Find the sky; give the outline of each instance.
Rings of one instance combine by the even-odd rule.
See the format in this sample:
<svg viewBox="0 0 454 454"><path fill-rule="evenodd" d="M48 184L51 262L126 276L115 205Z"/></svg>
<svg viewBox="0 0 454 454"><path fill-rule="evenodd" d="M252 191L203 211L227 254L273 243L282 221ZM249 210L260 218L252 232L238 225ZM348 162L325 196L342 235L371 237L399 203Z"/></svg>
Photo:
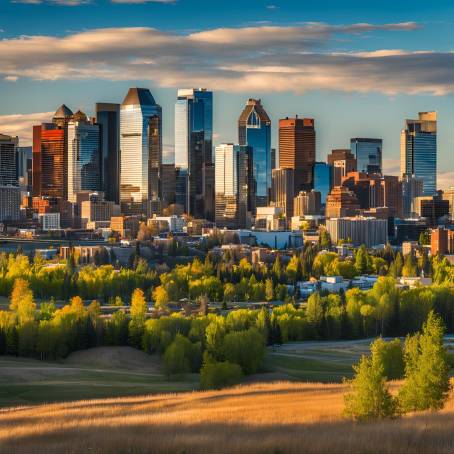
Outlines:
<svg viewBox="0 0 454 454"><path fill-rule="evenodd" d="M206 87L214 92L214 144L238 141L237 120L248 97L260 98L272 121L272 142L276 147L278 118L297 115L315 118L317 139L317 160L324 160L332 148L347 148L351 137L383 138L384 170L390 174L399 174L400 132L406 118L416 118L419 111L436 110L438 114L438 187L454 186L454 3L450 0L409 0L370 2L351 0L320 0L313 2L270 0L0 0L0 133L19 135L22 145L30 145L32 125L49 120L59 105L65 103L74 111L80 109L93 116L95 102L121 102L130 86L148 87L163 110L164 153L166 162L173 161L174 109L177 88Z"/></svg>

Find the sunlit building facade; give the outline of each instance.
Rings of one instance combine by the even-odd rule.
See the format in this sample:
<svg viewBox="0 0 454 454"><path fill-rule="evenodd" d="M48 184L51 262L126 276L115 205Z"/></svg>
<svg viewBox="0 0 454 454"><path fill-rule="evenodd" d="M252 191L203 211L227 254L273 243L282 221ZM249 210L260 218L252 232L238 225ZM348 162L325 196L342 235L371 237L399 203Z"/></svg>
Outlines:
<svg viewBox="0 0 454 454"><path fill-rule="evenodd" d="M19 138L1 134L0 135L0 185L17 185L18 183L17 160Z"/></svg>
<svg viewBox="0 0 454 454"><path fill-rule="evenodd" d="M159 187L160 171L162 160L162 107L156 103L150 91L144 88L130 88L120 108L120 202L125 203L142 203L159 197Z"/></svg>
<svg viewBox="0 0 454 454"><path fill-rule="evenodd" d="M252 172L254 184L255 200L256 207L261 206L267 206L269 199L269 195L271 188L271 120L262 105L260 100L249 99L245 107L238 120L239 136L239 144L243 146L250 146L252 149Z"/></svg>
<svg viewBox="0 0 454 454"><path fill-rule="evenodd" d="M431 196L435 194L437 189L437 112L419 112L419 116L417 120L406 120L405 128L401 131L401 175L412 175L423 180L423 196Z"/></svg>

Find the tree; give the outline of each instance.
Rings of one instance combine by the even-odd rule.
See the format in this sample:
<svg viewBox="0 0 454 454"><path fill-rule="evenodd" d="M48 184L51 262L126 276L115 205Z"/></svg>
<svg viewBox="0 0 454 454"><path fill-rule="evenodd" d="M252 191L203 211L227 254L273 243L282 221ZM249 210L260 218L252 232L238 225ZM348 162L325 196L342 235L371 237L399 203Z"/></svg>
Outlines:
<svg viewBox="0 0 454 454"><path fill-rule="evenodd" d="M306 317L309 323L313 324L316 329L320 331L321 324L323 320L324 313L323 302L318 291L310 295L308 299L306 311Z"/></svg>
<svg viewBox="0 0 454 454"><path fill-rule="evenodd" d="M130 344L135 347L140 348L142 341L142 337L147 309L147 304L142 290L137 288L134 291L131 298L131 304L130 311L131 319L129 323L129 334Z"/></svg>
<svg viewBox="0 0 454 454"><path fill-rule="evenodd" d="M355 267L358 274L365 274L369 272L370 270L370 258L366 248L364 245L361 245L359 249L356 251L355 258Z"/></svg>
<svg viewBox="0 0 454 454"><path fill-rule="evenodd" d="M159 286L154 289L153 294L153 298L155 302L154 305L157 310L161 310L166 311L168 306L169 300L169 296L166 290L163 286Z"/></svg>
<svg viewBox="0 0 454 454"><path fill-rule="evenodd" d="M19 325L22 325L35 319L36 304L35 304L32 291L30 290L28 281L21 279L17 279L14 281L14 285L10 300L10 309L17 314L18 320Z"/></svg>
<svg viewBox="0 0 454 454"><path fill-rule="evenodd" d="M272 279L268 278L265 283L265 296L267 301L272 301L274 298L274 287Z"/></svg>
<svg viewBox="0 0 454 454"><path fill-rule="evenodd" d="M344 397L345 407L344 411L347 416L359 421L365 421L383 418L391 418L397 416L398 408L396 399L390 393L386 386L386 379L383 366L380 362L371 357L362 356L358 365L354 366L355 375L353 379L346 382L350 385L350 390Z"/></svg>
<svg viewBox="0 0 454 454"><path fill-rule="evenodd" d="M440 317L431 311L426 322L423 327L422 333L407 337L405 345L405 382L399 393L399 400L402 407L405 411L427 410L438 410L442 408L448 397L450 386L448 372L449 368L446 351L443 345L443 337L445 328Z"/></svg>
<svg viewBox="0 0 454 454"><path fill-rule="evenodd" d="M331 240L330 236L328 232L325 228L321 228L319 236L319 246L323 249L330 249L331 247Z"/></svg>
<svg viewBox="0 0 454 454"><path fill-rule="evenodd" d="M402 276L405 277L413 277L417 276L417 268L416 264L415 259L412 253L408 253L405 258L404 263L402 270Z"/></svg>
<svg viewBox="0 0 454 454"><path fill-rule="evenodd" d="M371 346L371 353L374 361L376 361L383 366L383 373L387 380L392 380L401 379L404 374L404 361L402 345L400 339L396 339L387 342L380 337L373 342Z"/></svg>
<svg viewBox="0 0 454 454"><path fill-rule="evenodd" d="M201 374L200 380L202 389L219 389L225 387L234 385L240 382L243 374L240 366L227 361L223 362L216 362L207 360L204 364L200 372Z"/></svg>

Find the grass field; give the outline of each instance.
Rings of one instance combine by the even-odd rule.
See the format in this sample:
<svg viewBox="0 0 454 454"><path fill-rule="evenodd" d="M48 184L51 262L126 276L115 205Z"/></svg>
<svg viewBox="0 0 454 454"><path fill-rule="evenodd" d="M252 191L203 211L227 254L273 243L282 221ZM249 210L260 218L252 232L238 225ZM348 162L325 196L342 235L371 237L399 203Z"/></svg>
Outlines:
<svg viewBox="0 0 454 454"><path fill-rule="evenodd" d="M266 454L371 453L395 454L414 453L430 453L445 454L454 452L454 402L453 395L441 413L425 413L407 416L401 419L367 424L356 424L342 418L344 386L337 384L302 384L279 382L280 383L247 385L216 392L198 392L73 402L0 411L0 453L58 453L77 452L110 453L241 454Z"/></svg>
<svg viewBox="0 0 454 454"><path fill-rule="evenodd" d="M47 362L24 358L0 357L0 407L38 403L134 395L152 393L191 390L198 385L198 375L188 375L169 381L165 376L159 359L129 347L102 347L73 353L62 362Z"/></svg>

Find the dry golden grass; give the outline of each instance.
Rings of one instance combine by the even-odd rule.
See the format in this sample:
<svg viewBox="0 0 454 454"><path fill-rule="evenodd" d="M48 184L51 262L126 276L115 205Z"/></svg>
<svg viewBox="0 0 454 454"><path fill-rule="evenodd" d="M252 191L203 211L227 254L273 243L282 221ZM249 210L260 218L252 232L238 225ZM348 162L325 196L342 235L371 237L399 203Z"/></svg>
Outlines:
<svg viewBox="0 0 454 454"><path fill-rule="evenodd" d="M303 453L450 453L454 452L454 395L442 412L413 415L394 421L387 421L370 424L356 424L342 418L344 386L340 385L281 383L257 384L214 392L199 392L85 401L4 410L0 412L0 453L7 453L106 453L208 453L212 454Z"/></svg>

